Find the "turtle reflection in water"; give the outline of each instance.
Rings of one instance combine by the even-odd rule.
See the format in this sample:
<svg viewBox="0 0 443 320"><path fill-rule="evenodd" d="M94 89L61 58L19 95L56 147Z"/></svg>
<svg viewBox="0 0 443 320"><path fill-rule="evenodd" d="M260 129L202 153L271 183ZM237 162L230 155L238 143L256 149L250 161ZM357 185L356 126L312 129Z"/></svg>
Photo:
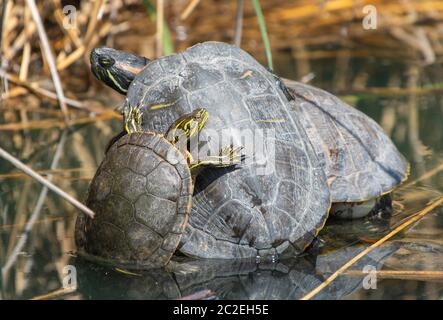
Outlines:
<svg viewBox="0 0 443 320"><path fill-rule="evenodd" d="M166 265L178 245L187 222L192 200L193 183L192 179L203 166L230 166L241 163L242 157L237 149L228 146L220 151L219 156L193 161L191 154L187 148L189 140L195 137L205 125L208 118L207 110L199 109L178 119L167 132L165 136L150 132L135 133L121 137L111 145L90 186L87 203L96 213L95 219L91 219L83 215L76 222L76 242L78 249L91 258L133 268L152 268Z"/></svg>
<svg viewBox="0 0 443 320"><path fill-rule="evenodd" d="M216 170L208 170L196 180L192 211L189 222L179 247L182 253L192 256L210 258L239 258L280 253L290 248L298 254L305 249L323 226L332 200L335 207L348 203L372 201L371 208L377 198L391 191L406 178L408 171L407 162L377 124L362 113L348 106L329 93L307 85L286 81L287 85L239 48L224 43L208 42L192 47L181 53L150 61L145 58L107 48L95 49L91 55L91 68L98 78L127 96L123 110L127 131L150 130L163 131L178 117L202 106L208 109L213 121L207 125L212 129L273 129L278 133L274 142L276 153L276 172L267 176L254 175L254 165L243 166L236 171L225 170L221 176L216 174ZM349 211L349 204L335 211L345 216L358 217L367 214L369 210ZM238 141L240 137L233 135L233 139Z"/></svg>
<svg viewBox="0 0 443 320"><path fill-rule="evenodd" d="M316 256L311 254L307 254L297 258L285 259L275 262L268 261L257 264L255 260L248 259L230 260L218 260L206 259L194 260L173 258L174 268L169 270L160 269L146 271L140 270L130 271L114 268L103 267L78 258L70 262L77 267L79 284L78 292L91 299L178 299L205 290L209 290L215 293L215 298L220 299L240 300L299 299L312 290L319 286L328 276L342 265L343 261L347 261L363 250L367 246L361 245L344 248ZM362 289L366 273L359 277L343 275L337 279L317 294L313 299L345 299ZM362 271L366 265L374 266L374 270L381 270L386 262L404 246L398 243L390 243L377 248L351 267L354 271Z"/></svg>

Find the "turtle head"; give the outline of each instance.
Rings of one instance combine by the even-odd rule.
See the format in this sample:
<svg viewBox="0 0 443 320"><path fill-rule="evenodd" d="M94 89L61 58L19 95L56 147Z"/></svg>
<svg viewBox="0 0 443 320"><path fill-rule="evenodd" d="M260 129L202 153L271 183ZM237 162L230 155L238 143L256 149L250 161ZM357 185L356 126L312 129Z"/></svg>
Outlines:
<svg viewBox="0 0 443 320"><path fill-rule="evenodd" d="M91 69L96 78L102 81L115 90L122 94L126 94L130 84L138 73L145 67L149 60L143 57L133 54L105 47L92 49L90 57Z"/></svg>
<svg viewBox="0 0 443 320"><path fill-rule="evenodd" d="M168 140L172 143L175 144L180 141L183 142L187 141L198 133L203 129L207 122L208 118L208 110L200 108L202 109L197 109L192 112L181 117L176 120L170 127L167 131L165 135Z"/></svg>

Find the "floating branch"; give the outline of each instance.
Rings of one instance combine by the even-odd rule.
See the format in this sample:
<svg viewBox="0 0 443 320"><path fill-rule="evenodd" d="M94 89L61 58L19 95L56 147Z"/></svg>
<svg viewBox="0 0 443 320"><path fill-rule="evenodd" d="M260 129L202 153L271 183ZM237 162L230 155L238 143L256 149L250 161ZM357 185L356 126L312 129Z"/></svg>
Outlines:
<svg viewBox="0 0 443 320"><path fill-rule="evenodd" d="M14 265L19 254L23 249L27 241L29 233L32 229L35 223L40 215L43 205L47 195L48 187L44 186L41 191L36 204L30 218L26 224L24 230L19 239L15 247L2 269L2 276L4 276L9 272L10 268ZM66 131L64 131L57 147L55 153L53 160L51 164L50 169L55 170L58 165L63 149L67 136ZM53 176L49 175L47 179L48 183L52 180Z"/></svg>
<svg viewBox="0 0 443 320"><path fill-rule="evenodd" d="M76 288L62 288L51 292L47 294L42 295L31 298L31 300L47 300L56 298L72 293L76 291Z"/></svg>
<svg viewBox="0 0 443 320"><path fill-rule="evenodd" d="M303 297L302 296L301 300L308 300L316 295L323 289L327 286L339 276L343 274L350 267L374 249L378 247L407 227L416 222L437 207L443 203L443 196L440 196L426 207L412 216L409 220L406 221L382 238L367 248L350 260L331 275L325 281Z"/></svg>
<svg viewBox="0 0 443 320"><path fill-rule="evenodd" d="M430 270L432 271L420 270L380 270L374 272L377 278L384 279L394 279L407 280L430 281L428 280L437 281L443 281L443 271L438 271ZM369 274L358 270L348 270L342 274L349 276L360 277L364 277Z"/></svg>

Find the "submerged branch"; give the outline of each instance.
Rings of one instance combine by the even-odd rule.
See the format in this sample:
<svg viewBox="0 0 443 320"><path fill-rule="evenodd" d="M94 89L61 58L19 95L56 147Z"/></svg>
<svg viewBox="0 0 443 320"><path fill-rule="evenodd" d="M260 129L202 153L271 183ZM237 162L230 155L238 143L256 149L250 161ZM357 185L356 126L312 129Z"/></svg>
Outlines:
<svg viewBox="0 0 443 320"><path fill-rule="evenodd" d="M436 281L443 281L443 271L427 271L421 270L423 271L409 270L380 270L373 273L380 279L389 279L410 280L427 281L431 280ZM343 273L343 275L358 277L364 277L368 275L367 271L366 273L359 270L349 270Z"/></svg>

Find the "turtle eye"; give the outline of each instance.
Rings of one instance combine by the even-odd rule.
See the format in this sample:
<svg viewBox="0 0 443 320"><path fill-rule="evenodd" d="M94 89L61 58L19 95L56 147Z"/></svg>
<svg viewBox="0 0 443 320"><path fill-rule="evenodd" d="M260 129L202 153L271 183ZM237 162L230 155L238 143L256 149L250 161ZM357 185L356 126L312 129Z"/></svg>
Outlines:
<svg viewBox="0 0 443 320"><path fill-rule="evenodd" d="M114 59L113 59L109 57L103 56L98 59L99 64L103 67L109 67L113 65L114 63Z"/></svg>

